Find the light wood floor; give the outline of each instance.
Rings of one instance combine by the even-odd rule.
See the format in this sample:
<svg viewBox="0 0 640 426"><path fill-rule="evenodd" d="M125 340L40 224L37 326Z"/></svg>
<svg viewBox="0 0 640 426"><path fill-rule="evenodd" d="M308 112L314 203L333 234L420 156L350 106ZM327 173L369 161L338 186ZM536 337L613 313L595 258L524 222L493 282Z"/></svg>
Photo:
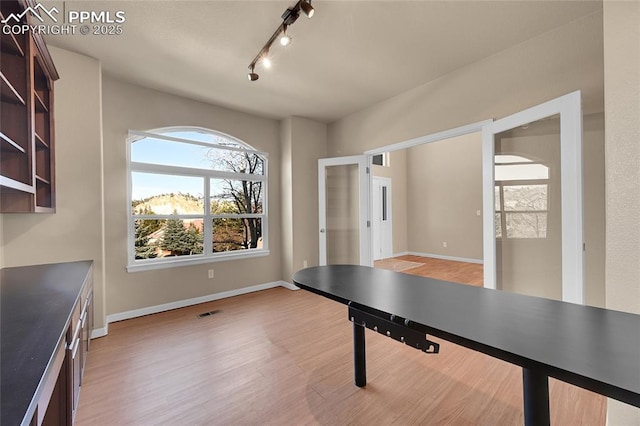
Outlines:
<svg viewBox="0 0 640 426"><path fill-rule="evenodd" d="M362 389L353 386L351 323L347 319L347 307L307 292L278 288L111 324L108 336L92 341L76 419L76 425L191 425L195 424L234 425L256 424L289 425L309 424L338 425L346 424L523 425L521 370L517 367L441 340L440 355L427 355L367 330L367 387ZM605 398L582 389L550 379L551 416L553 425L604 425ZM474 269L468 265L442 264L447 274L456 274L455 267ZM197 318L197 314L216 309L220 312L202 319ZM467 281L477 280L476 272L470 272ZM422 273L435 270L424 265Z"/></svg>

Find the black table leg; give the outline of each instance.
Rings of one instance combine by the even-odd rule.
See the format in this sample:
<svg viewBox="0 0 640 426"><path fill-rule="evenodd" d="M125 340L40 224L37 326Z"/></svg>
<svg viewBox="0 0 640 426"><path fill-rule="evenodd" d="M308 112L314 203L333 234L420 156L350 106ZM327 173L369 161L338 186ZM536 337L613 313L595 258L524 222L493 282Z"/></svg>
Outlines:
<svg viewBox="0 0 640 426"><path fill-rule="evenodd" d="M354 353L354 367L355 385L359 387L364 387L366 384L366 369L365 346L365 327L354 322L353 323L353 331Z"/></svg>
<svg viewBox="0 0 640 426"><path fill-rule="evenodd" d="M528 426L550 425L549 400L548 376L535 369L527 368L523 367L523 379L524 409L525 425Z"/></svg>

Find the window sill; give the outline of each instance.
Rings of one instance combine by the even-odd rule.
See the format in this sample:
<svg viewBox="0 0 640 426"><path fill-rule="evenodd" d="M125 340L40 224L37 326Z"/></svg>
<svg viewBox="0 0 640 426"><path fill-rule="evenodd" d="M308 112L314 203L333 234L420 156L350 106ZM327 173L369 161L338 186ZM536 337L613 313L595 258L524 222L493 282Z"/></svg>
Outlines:
<svg viewBox="0 0 640 426"><path fill-rule="evenodd" d="M250 252L221 253L214 256L189 256L189 258L165 258L161 260L146 260L136 261L127 265L126 269L128 273L170 268L179 267L218 262L245 259L268 256L271 252L265 248L260 250L254 250Z"/></svg>

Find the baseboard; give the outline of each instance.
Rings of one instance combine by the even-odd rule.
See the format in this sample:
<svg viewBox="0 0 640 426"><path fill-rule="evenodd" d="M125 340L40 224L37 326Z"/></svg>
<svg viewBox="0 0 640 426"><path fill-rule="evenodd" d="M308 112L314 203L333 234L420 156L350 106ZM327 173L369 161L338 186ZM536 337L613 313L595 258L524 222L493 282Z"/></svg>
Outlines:
<svg viewBox="0 0 640 426"><path fill-rule="evenodd" d="M299 290L300 288L295 285L285 281L281 281L280 284L281 286L290 290Z"/></svg>
<svg viewBox="0 0 640 426"><path fill-rule="evenodd" d="M207 295L190 299L182 300L159 305L142 308L114 314L107 315L107 324L128 319L184 307L245 294L281 286L291 290L297 290L298 288L288 282L282 281L277 281L268 283Z"/></svg>
<svg viewBox="0 0 640 426"><path fill-rule="evenodd" d="M108 333L108 322L107 325L105 327L92 330L90 338L93 339L94 339L106 336Z"/></svg>
<svg viewBox="0 0 640 426"><path fill-rule="evenodd" d="M470 263L483 264L483 259L475 259L459 257L442 255L426 253L414 252L409 252L406 254L411 255L425 257L446 260L464 262Z"/></svg>

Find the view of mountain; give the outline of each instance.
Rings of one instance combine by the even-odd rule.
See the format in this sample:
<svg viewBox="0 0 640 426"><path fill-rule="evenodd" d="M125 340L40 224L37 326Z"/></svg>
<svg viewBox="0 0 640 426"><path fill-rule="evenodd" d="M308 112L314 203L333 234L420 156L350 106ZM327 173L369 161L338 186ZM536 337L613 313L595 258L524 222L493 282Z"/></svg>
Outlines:
<svg viewBox="0 0 640 426"><path fill-rule="evenodd" d="M165 215L169 215L175 212L179 214L203 214L204 210L204 202L203 198L197 198L189 194L164 194L151 197L140 200L134 200L133 203L134 214L140 214L145 211L151 211L155 214Z"/></svg>

